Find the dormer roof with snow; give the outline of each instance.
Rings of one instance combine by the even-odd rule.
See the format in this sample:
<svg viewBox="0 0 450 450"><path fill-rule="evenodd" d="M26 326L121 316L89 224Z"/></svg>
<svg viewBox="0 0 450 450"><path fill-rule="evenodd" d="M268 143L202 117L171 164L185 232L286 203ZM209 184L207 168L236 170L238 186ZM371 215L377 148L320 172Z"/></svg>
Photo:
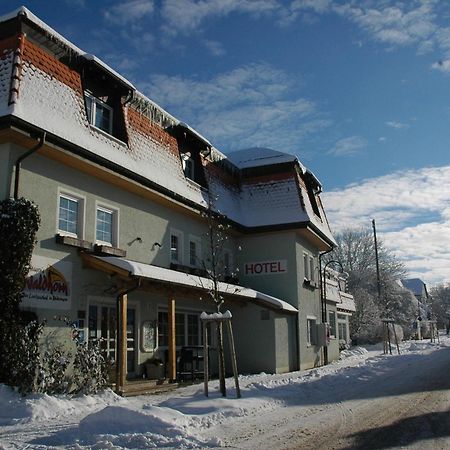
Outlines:
<svg viewBox="0 0 450 450"><path fill-rule="evenodd" d="M198 209L206 208L210 194L217 198L214 207L237 227L245 231L273 229L308 229L323 241L323 249L335 245L320 199L321 185L315 176L303 166L295 155L264 148L256 148L235 152L228 157L213 146L208 139L167 112L135 88L133 84L95 56L80 49L43 22L26 8L23 7L0 18L0 119L4 128L14 126L34 136L46 131L48 143L71 152L143 185L179 203ZM93 108L105 109L105 123L95 124L90 114Z"/></svg>

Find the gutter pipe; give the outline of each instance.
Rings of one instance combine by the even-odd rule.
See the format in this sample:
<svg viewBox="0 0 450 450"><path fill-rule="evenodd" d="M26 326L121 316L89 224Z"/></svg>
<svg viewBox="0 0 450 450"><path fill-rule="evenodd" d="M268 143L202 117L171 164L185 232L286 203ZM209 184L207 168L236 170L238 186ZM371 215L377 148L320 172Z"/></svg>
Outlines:
<svg viewBox="0 0 450 450"><path fill-rule="evenodd" d="M21 163L28 157L39 150L44 145L46 137L46 132L43 133L38 143L33 147L18 158L15 164L15 171L14 194L14 199L18 199L19 186L20 176Z"/></svg>
<svg viewBox="0 0 450 450"><path fill-rule="evenodd" d="M319 254L319 267L320 287L321 307L322 319L322 323L326 323L327 321L326 299L325 270L322 271L322 257L334 250L334 246L331 249L323 253ZM326 365L328 364L328 349L325 345L323 348L323 364ZM324 268L326 268L326 263Z"/></svg>

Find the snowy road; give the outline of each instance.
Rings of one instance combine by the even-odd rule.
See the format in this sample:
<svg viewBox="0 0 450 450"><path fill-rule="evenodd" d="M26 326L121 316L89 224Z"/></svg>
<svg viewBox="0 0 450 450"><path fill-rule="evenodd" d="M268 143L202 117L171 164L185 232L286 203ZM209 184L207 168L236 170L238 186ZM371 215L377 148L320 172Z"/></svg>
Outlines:
<svg viewBox="0 0 450 450"><path fill-rule="evenodd" d="M450 338L442 335L440 344L427 342L407 342L402 345L402 355L382 355L379 348L355 349L341 361L314 370L278 375L261 374L240 377L243 399L235 399L232 380L229 380L229 398L220 398L217 382L211 382L209 399L204 397L201 385L194 385L166 394L123 399L108 391L96 396L79 397L35 395L24 399L4 386L0 386L0 449L78 449L205 448L258 449L381 449L385 448L430 449L450 449Z"/></svg>
<svg viewBox="0 0 450 450"><path fill-rule="evenodd" d="M450 348L444 348L429 354L407 354L385 359L383 364L372 362L370 370L362 375L360 366L354 370L356 376L349 370L345 377L339 377L339 385L334 393L325 387L326 395L315 394L309 398L291 396L287 407L246 419L243 423L237 420L227 425L227 429L217 430L218 435L231 434L229 438L223 440L227 447L243 449L267 448L288 449L345 449L358 448L371 449L394 448L427 449L450 449ZM326 377L321 377L319 384L327 383Z"/></svg>

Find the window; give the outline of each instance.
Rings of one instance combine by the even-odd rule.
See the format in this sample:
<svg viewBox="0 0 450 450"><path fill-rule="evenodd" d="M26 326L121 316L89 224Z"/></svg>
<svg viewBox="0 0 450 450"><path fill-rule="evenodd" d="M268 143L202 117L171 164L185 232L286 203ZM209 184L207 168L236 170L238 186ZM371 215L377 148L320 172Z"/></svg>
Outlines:
<svg viewBox="0 0 450 450"><path fill-rule="evenodd" d="M200 335L199 316L196 314L186 314L187 324L187 345L199 345L200 341Z"/></svg>
<svg viewBox="0 0 450 450"><path fill-rule="evenodd" d="M83 211L83 200L73 196L64 194L60 194L59 198L58 225L58 230L59 232L80 238L82 237L82 227L83 223L82 219Z"/></svg>
<svg viewBox="0 0 450 450"><path fill-rule="evenodd" d="M101 241L106 242L112 244L113 220L113 212L98 208L97 211L96 237L97 241Z"/></svg>
<svg viewBox="0 0 450 450"><path fill-rule="evenodd" d="M339 331L339 340L343 340L347 342L347 330L346 323L342 323L340 322L338 323Z"/></svg>
<svg viewBox="0 0 450 450"><path fill-rule="evenodd" d="M310 346L316 343L316 319L314 318L307 318L307 345Z"/></svg>
<svg viewBox="0 0 450 450"><path fill-rule="evenodd" d="M163 311L159 311L158 314L158 345L161 346L168 346L168 313Z"/></svg>
<svg viewBox="0 0 450 450"><path fill-rule="evenodd" d="M187 312L179 312L175 314L175 322L176 344L177 347L185 346L198 345L202 345L202 331L200 317L199 313ZM169 335L168 324L168 313L164 311L158 311L158 346L168 346L168 339Z"/></svg>
<svg viewBox="0 0 450 450"><path fill-rule="evenodd" d="M89 92L85 92L85 96L87 115L89 123L94 126L112 135L113 117L113 109L108 105L100 99L95 97L91 94Z"/></svg>
<svg viewBox="0 0 450 450"><path fill-rule="evenodd" d="M182 155L182 160L183 170L186 177L192 180L195 180L194 175L195 177L194 165L194 161L192 157L191 157L189 153L185 153L187 154Z"/></svg>
<svg viewBox="0 0 450 450"><path fill-rule="evenodd" d="M338 326L339 340L343 340L347 342L348 340L348 331L347 333L348 328L347 323L347 319L346 315L340 314L338 314Z"/></svg>
<svg viewBox="0 0 450 450"><path fill-rule="evenodd" d="M182 232L175 230L171 230L170 253L170 258L172 263L181 264L182 262L182 248L183 236Z"/></svg>
<svg viewBox="0 0 450 450"><path fill-rule="evenodd" d="M315 280L315 268L314 259L311 255L309 258L310 270L310 274L309 272L310 278L310 279L313 283Z"/></svg>
<svg viewBox="0 0 450 450"><path fill-rule="evenodd" d="M328 314L328 320L330 328L330 334L333 338L337 336L336 331L336 313L333 311L329 311Z"/></svg>
<svg viewBox="0 0 450 450"><path fill-rule="evenodd" d="M305 252L303 256L304 274L304 279L306 280L310 280L310 275L309 270L310 272L310 266L308 258L308 256Z"/></svg>
<svg viewBox="0 0 450 450"><path fill-rule="evenodd" d="M189 241L189 262L190 266L197 267L201 266L201 242L199 238L194 237L190 236Z"/></svg>
<svg viewBox="0 0 450 450"><path fill-rule="evenodd" d="M118 210L102 205L97 204L96 209L96 224L95 235L97 243L105 245L118 246L118 234L119 219L118 221L119 214Z"/></svg>
<svg viewBox="0 0 450 450"><path fill-rule="evenodd" d="M228 250L224 250L223 255L223 263L224 267L223 269L223 273L225 277L229 277L232 276L232 266L231 268L232 263L231 254Z"/></svg>

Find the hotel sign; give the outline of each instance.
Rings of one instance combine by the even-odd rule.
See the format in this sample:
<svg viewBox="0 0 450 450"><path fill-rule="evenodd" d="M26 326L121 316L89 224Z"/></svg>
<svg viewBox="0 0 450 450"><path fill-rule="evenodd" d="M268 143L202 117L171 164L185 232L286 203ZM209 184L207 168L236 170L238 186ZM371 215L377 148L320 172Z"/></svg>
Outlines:
<svg viewBox="0 0 450 450"><path fill-rule="evenodd" d="M265 261L253 262L244 263L244 275L248 276L255 275L274 275L287 273L287 260L273 260L269 261Z"/></svg>
<svg viewBox="0 0 450 450"><path fill-rule="evenodd" d="M51 309L70 309L71 305L71 293L72 263L65 261L55 260L41 256L33 255L30 269L23 292L22 305L27 307Z"/></svg>

